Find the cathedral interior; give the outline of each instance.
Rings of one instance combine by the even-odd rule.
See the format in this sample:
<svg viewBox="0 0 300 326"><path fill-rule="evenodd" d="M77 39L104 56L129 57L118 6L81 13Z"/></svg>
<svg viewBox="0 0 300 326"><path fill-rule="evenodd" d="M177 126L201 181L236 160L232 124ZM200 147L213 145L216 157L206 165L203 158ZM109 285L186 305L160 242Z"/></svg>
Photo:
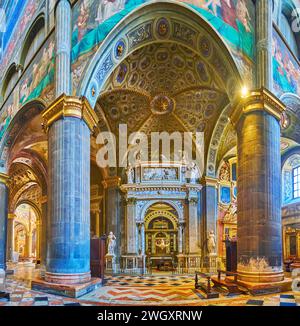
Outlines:
<svg viewBox="0 0 300 326"><path fill-rule="evenodd" d="M117 304L156 304L209 305L252 305L251 297L256 296L262 305L300 305L299 285L292 288L294 272L300 267L300 0L178 0L174 1L126 0L97 1L93 0L0 0L0 45L0 274L13 301L21 305L35 304L40 292L48 294L47 304L66 305L66 297L72 297L73 302L94 305L109 302ZM161 146L156 153L151 144L145 149L143 136L150 139L153 133L171 135L170 160L166 159ZM104 248L100 261L106 284L92 270L93 242ZM185 157L183 143L175 150L174 134L189 135L189 148L193 156L201 157L201 163ZM116 136L111 148L116 165L99 165L102 151L111 141L109 134ZM194 292L195 274L199 279L199 294ZM203 135L203 143L198 143L195 134ZM151 286L152 293L142 292L143 287ZM213 291L203 285L209 278ZM121 153L119 145L125 141L126 150ZM110 153L107 149L102 158L108 159ZM134 163L129 165L126 158L131 156ZM18 290L24 292L22 297L13 293ZM126 126L126 140L121 127Z"/></svg>

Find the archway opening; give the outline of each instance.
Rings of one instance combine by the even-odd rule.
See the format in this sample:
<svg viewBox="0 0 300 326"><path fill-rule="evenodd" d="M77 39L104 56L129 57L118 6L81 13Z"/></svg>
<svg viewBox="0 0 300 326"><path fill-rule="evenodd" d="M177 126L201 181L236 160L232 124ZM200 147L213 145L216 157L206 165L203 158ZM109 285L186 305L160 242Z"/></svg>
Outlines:
<svg viewBox="0 0 300 326"><path fill-rule="evenodd" d="M26 261L35 262L39 254L39 241L40 237L39 220L40 219L35 209L29 204L24 203L19 205L16 209L14 213L13 229L14 235L14 249L13 247L14 255L14 261L19 262Z"/></svg>
<svg viewBox="0 0 300 326"><path fill-rule="evenodd" d="M145 250L147 258L147 266L156 272L169 272L176 268L179 242L178 237L178 212L170 205L164 202L160 202L152 205L147 209L145 217Z"/></svg>

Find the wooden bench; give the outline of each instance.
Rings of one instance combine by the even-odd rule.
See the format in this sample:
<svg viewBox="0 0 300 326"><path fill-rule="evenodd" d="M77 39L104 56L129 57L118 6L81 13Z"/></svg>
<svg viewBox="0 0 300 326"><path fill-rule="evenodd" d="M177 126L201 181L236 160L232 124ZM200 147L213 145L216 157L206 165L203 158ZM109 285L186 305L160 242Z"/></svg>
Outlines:
<svg viewBox="0 0 300 326"><path fill-rule="evenodd" d="M208 274L203 273L196 271L195 272L195 289L201 289L205 294L207 299L219 298L219 293L213 290L211 286L211 276ZM199 281L199 275L201 279L202 278L205 278L207 282L203 282Z"/></svg>
<svg viewBox="0 0 300 326"><path fill-rule="evenodd" d="M231 272L223 270L218 270L218 276L216 277L212 277L212 280L215 286L221 286L226 287L230 294L231 293L241 293L237 283L237 273L235 272ZM226 275L224 279L221 278L222 274Z"/></svg>

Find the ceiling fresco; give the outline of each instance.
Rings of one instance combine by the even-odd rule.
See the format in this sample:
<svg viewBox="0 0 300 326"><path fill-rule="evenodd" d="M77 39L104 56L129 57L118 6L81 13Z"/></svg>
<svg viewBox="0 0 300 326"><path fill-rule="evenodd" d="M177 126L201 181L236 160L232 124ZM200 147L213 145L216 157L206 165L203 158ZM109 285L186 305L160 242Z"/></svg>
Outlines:
<svg viewBox="0 0 300 326"><path fill-rule="evenodd" d="M76 3L73 12L73 25L71 58L73 79L73 84L76 89L80 81L80 77L86 68L90 57L98 48L108 35L110 31L128 15L137 8L147 3L149 0L117 0L105 1L81 0ZM191 8L208 21L224 40L229 47L242 76L251 84L253 77L252 67L254 60L254 54L255 50L254 43L255 9L252 1L238 0L211 1L201 0L183 0L177 2L183 4Z"/></svg>

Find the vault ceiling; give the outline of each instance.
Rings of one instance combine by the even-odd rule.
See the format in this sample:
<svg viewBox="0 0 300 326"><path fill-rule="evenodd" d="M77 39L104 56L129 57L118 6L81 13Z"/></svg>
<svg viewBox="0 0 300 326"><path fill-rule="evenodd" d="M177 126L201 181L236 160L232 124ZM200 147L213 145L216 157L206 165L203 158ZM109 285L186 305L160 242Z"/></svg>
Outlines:
<svg viewBox="0 0 300 326"><path fill-rule="evenodd" d="M138 131L142 131L148 134L153 131L182 132L188 131L192 132L201 131L205 133L207 145L217 120L221 112L228 102L228 96L222 92L223 88L218 76L202 59L193 52L181 46L171 43L159 43L150 45L136 51L121 63L116 69L107 82L105 90L99 97L96 110L100 118L100 129L105 130L109 129L117 135L119 124L127 124L129 133Z"/></svg>

